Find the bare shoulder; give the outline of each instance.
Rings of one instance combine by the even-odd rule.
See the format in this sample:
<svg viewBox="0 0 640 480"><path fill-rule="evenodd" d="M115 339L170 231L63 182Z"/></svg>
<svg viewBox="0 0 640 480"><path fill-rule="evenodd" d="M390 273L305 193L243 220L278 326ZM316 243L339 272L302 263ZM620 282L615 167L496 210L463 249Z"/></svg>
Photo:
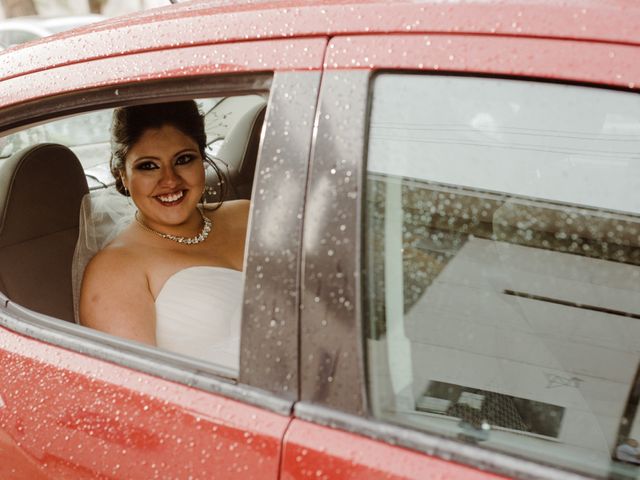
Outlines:
<svg viewBox="0 0 640 480"><path fill-rule="evenodd" d="M223 213L226 215L235 215L243 214L248 215L249 210L251 202L245 199L238 199L236 200L227 200L222 203L218 208L216 208L217 204L210 204L205 206L205 212L208 215L214 215Z"/></svg>
<svg viewBox="0 0 640 480"><path fill-rule="evenodd" d="M110 276L114 274L123 275L133 272L142 272L143 270L132 249L117 245L112 244L111 244L99 252L92 258L87 267L85 273L85 280L90 276Z"/></svg>
<svg viewBox="0 0 640 480"><path fill-rule="evenodd" d="M133 251L123 247L116 247L108 246L95 255L86 267L83 278L81 292L81 303L92 302L113 302L116 298L120 302L128 302L130 296L138 295L148 287L145 270Z"/></svg>
<svg viewBox="0 0 640 480"><path fill-rule="evenodd" d="M83 279L80 300L80 319L82 324L115 335L151 344L155 344L155 318L153 298L150 291L144 263L138 259L134 249L123 247L114 247L110 245L98 253L90 262L85 271Z"/></svg>

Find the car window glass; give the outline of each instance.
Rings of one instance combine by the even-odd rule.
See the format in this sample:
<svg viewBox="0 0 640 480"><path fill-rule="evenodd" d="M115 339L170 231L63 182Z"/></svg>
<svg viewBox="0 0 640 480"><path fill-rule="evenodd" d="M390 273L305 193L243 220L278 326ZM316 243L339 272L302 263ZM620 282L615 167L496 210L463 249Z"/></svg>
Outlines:
<svg viewBox="0 0 640 480"><path fill-rule="evenodd" d="M40 38L37 34L31 32L25 31L16 30L11 33L9 43L11 45L16 45Z"/></svg>
<svg viewBox="0 0 640 480"><path fill-rule="evenodd" d="M640 459L640 416L636 416L640 384L640 194L640 97L633 93L578 86L488 78L383 74L374 78L368 147L365 228L367 338L369 390L374 415L393 422L590 473L636 478Z"/></svg>
<svg viewBox="0 0 640 480"><path fill-rule="evenodd" d="M0 30L0 46L7 48L11 46L23 43L39 38L39 35L36 34L27 30L18 29L14 29L8 28L9 29Z"/></svg>

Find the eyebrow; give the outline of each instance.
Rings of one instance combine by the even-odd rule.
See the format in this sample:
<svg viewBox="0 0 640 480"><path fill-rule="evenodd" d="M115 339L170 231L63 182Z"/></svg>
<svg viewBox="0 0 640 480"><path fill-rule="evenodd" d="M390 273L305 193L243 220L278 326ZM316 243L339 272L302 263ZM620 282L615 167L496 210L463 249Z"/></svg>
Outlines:
<svg viewBox="0 0 640 480"><path fill-rule="evenodd" d="M133 160L133 164L135 164L141 161L154 160L160 160L160 157L152 156L147 156L142 156L137 158ZM172 155L172 159L178 156L188 152L191 153L201 153L196 149L191 148L187 148L177 152Z"/></svg>

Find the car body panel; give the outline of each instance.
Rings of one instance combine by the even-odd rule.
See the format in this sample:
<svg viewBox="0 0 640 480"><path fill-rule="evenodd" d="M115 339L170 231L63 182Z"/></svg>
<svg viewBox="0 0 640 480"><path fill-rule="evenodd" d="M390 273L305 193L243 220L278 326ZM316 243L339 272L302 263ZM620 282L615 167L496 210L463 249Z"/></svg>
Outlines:
<svg viewBox="0 0 640 480"><path fill-rule="evenodd" d="M327 50L326 67L320 94L316 140L311 161L303 245L303 282L301 328L301 400L312 405L332 407L334 411L325 415L325 425L334 425L329 419L348 411L358 418L366 417L369 411L363 354L363 325L362 273L369 266L362 264L362 198L368 118L370 82L377 72L404 72L447 75L455 72L529 80L576 82L626 89L639 89L638 47L554 39L435 34L367 35L332 37ZM387 434L373 420L367 425L346 420L340 427L375 438L386 437L388 441L430 452L438 441L425 435L421 443ZM481 465L481 452L465 451L441 443L445 451L435 454L444 458L456 457L467 463ZM532 472L531 465L512 466L504 457L493 459L495 471L520 477ZM535 478L553 478L557 473L552 469L530 474ZM399 454L388 452L389 459Z"/></svg>
<svg viewBox="0 0 640 480"><path fill-rule="evenodd" d="M367 35L352 37L335 37L331 41L326 62L328 70L353 69L381 70L386 69L428 72L462 72L537 78L602 84L631 89L640 87L640 67L637 47L625 45L602 44L564 40L499 37L478 37L467 35L438 35L387 35L383 36Z"/></svg>
<svg viewBox="0 0 640 480"><path fill-rule="evenodd" d="M290 418L235 401L49 345L0 328L2 404L0 414L3 459L9 451L16 463L10 467L31 477L37 471L50 478L72 477L77 478L115 477L124 478L152 478L159 475L174 478L202 477L213 478L277 478L281 439Z"/></svg>
<svg viewBox="0 0 640 480"><path fill-rule="evenodd" d="M228 478L499 478L482 467L508 475L530 478L571 477L572 474L549 467L539 475L531 463L503 455L499 461L482 463L496 452L370 419L362 322L362 198L370 80L377 71L456 72L639 89L640 9L635 1L333 1L314 6L304 0L229 4L228 2L190 2L85 27L0 54L0 107L33 112L46 102L48 116L55 115L55 102L72 96L79 107L65 107L64 114L98 106L82 103L82 92L101 92L101 104L131 103L146 96L120 95L134 86L158 81L225 78L275 71L254 188L250 246L248 247L240 381L277 395L278 400L297 402L292 421L288 411L281 414L191 387L187 375L178 384L135 369L142 363L161 364L157 359L140 356L139 363L122 367L93 357L99 356L90 342L79 354L0 327L0 360L5 365L0 383L0 456L16 463L8 471L24 478L43 476L150 478L154 475ZM22 114L9 130L44 118ZM324 417L308 413L322 405ZM505 467L504 456L520 466Z"/></svg>
<svg viewBox="0 0 640 480"><path fill-rule="evenodd" d="M398 480L402 479L431 480L439 479L490 480L505 478L469 467L394 446L386 445L374 440L324 426L320 426L295 418L287 430L281 478L285 480L291 480L304 478L339 479Z"/></svg>
<svg viewBox="0 0 640 480"><path fill-rule="evenodd" d="M60 68L55 68L29 74L4 81L2 88L9 92L0 99L0 106L6 106L46 96L59 95L76 91L113 85L124 85L136 82L227 73L238 73L295 70L317 70L321 68L326 40L322 38L306 39L263 41L195 47L184 49L141 53L121 58L107 58ZM114 97L119 94L115 90Z"/></svg>
<svg viewBox="0 0 640 480"><path fill-rule="evenodd" d="M243 362L245 378L252 366L256 377L267 383L283 377L265 390L275 389L281 395L256 400L266 392L251 387L251 377L242 385L227 384L205 365L189 364L189 359L170 359L123 344L125 355L119 358L118 345L100 345L99 335L83 336L83 327L66 324L38 341L42 328L9 329L16 319L47 324L52 319L37 319L38 315L3 301L8 310L0 328L0 354L3 365L0 416L0 453L10 474L27 478L186 478L277 478L284 432L290 420L290 410L281 408L297 396L297 299L290 295L284 295L279 329L284 332L283 359L267 361L260 355ZM143 53L126 57L126 65L114 58L42 71L3 82L2 89L11 93L2 97L16 114L4 118L13 125L42 120L38 99L46 98L53 108L49 115L62 115L66 107L70 112L147 99L155 88L155 95L178 98L195 94L219 96L222 92L272 92L266 117L278 123L265 132L278 146L263 145L274 152L288 142L277 164L261 167L286 176L301 188L284 197L274 188L274 199L259 191L253 203L254 208L269 207L273 213L282 214L275 206L279 197L284 214L293 208L294 229L301 229L306 171L320 73L327 39L315 38L239 43ZM280 295L283 289L295 293L298 284L297 235L287 235L293 246L279 252L283 259L272 258L279 269L284 258L290 265L289 272L269 284ZM258 310L257 304L265 298L245 299L244 306L255 313L249 316L258 322L275 314ZM255 235L250 262L264 262L259 235ZM292 371L275 371L270 375L254 367L273 365ZM301 122L293 128L278 128L292 116ZM289 96L296 84L301 90L297 96ZM72 348L75 352L46 342L50 341ZM258 183L268 188L267 174ZM92 358L94 354L120 364ZM139 81L150 80L146 90ZM242 342L252 340L249 333ZM179 380L174 383L161 377Z"/></svg>
<svg viewBox="0 0 640 480"><path fill-rule="evenodd" d="M83 27L77 35L73 32L65 32L50 39L33 42L28 51L18 48L4 53L0 65L0 80L35 71L97 58L120 56L142 51L161 50L204 44L270 39L364 33L443 33L540 37L587 40L615 43L640 44L640 9L634 0L619 0L610 2L586 1L552 2L545 0L440 2L436 0L419 2L409 1L388 2L334 0L316 6L303 1L284 0L231 5L226 2L199 2L173 6ZM181 27L188 20L190 28Z"/></svg>

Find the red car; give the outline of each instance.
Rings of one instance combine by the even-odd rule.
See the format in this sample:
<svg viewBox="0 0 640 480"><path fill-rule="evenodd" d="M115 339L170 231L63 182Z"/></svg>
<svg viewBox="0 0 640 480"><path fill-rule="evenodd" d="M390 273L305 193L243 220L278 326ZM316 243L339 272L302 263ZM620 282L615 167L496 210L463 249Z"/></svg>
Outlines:
<svg viewBox="0 0 640 480"><path fill-rule="evenodd" d="M339 478L637 478L640 459L640 370L640 7L635 0L331 1L279 0L250 2L192 1L88 26L0 52L0 477L10 479L69 478L254 478L258 479ZM108 171L110 110L121 105L196 98L206 116L210 150L230 176L233 198L251 198L251 218L246 255L239 372L75 325L71 275L81 199L113 188Z"/></svg>

